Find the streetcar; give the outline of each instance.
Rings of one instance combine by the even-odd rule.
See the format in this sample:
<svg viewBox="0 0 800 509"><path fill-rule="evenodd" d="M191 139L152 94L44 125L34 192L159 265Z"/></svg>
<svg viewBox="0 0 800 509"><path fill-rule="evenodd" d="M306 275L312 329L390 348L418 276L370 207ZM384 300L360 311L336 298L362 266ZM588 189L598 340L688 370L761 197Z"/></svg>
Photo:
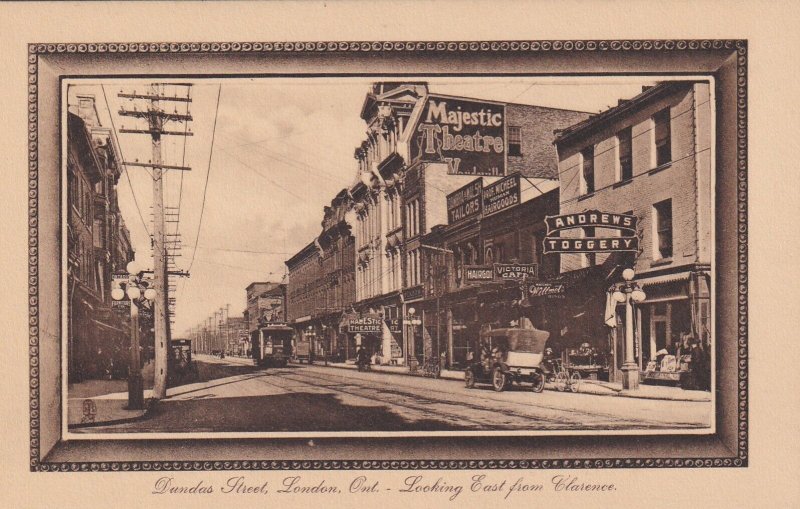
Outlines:
<svg viewBox="0 0 800 509"><path fill-rule="evenodd" d="M294 330L284 324L271 324L269 325L260 327L251 333L251 354L255 365L267 367L285 367L292 354L292 341Z"/></svg>

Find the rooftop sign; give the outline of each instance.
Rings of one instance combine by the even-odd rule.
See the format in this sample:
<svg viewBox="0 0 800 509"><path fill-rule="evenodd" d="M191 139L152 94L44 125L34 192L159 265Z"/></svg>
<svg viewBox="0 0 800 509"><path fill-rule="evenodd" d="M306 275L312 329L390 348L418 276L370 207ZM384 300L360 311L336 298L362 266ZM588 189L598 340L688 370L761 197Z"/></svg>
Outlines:
<svg viewBox="0 0 800 509"><path fill-rule="evenodd" d="M444 162L448 164L448 173L458 175L505 176L506 165L505 140L505 106L501 104L430 95L427 99L415 134L412 138L411 153L415 161Z"/></svg>

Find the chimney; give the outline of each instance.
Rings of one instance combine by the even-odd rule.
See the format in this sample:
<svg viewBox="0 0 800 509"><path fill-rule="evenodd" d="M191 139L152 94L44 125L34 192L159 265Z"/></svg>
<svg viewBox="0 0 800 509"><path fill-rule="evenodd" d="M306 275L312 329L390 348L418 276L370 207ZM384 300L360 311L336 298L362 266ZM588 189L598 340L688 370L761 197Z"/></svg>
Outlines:
<svg viewBox="0 0 800 509"><path fill-rule="evenodd" d="M644 93L654 87L652 86L642 86L642 93Z"/></svg>

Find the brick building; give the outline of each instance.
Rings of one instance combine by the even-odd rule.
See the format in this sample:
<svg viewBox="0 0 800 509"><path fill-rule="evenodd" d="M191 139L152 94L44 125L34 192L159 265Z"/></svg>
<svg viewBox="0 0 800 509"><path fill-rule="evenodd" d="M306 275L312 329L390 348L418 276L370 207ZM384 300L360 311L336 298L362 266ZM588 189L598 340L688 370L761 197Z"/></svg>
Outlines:
<svg viewBox="0 0 800 509"><path fill-rule="evenodd" d="M662 349L674 353L682 335L688 334L707 343L711 343L710 322L711 263L713 256L712 223L713 184L712 175L713 89L706 82L666 82L645 90L639 95L585 121L559 132L556 139L561 179L561 214L594 210L632 214L638 218L639 252L628 255L602 253L561 255L561 271L565 274L596 269L605 281L592 301L587 304L581 320L571 324L575 342L586 341L610 352L615 359L615 376L620 376L624 333L624 306L617 309L617 327L610 329L603 325L605 293L611 283L620 280L620 268L631 267L636 270L636 280L646 293L648 299L636 306L635 329L636 362L643 371ZM596 227L562 231L561 237L612 237L620 234L619 230Z"/></svg>
<svg viewBox="0 0 800 509"><path fill-rule="evenodd" d="M259 325L267 323L286 323L286 294L287 288L286 284L271 282L254 282L246 287L246 293L247 305L244 318L247 332L252 332L258 329Z"/></svg>
<svg viewBox="0 0 800 509"><path fill-rule="evenodd" d="M345 345L345 357L352 357L358 344L363 346L382 363L419 363L442 337L441 314L433 311L431 274L440 273L454 263L426 239L436 225L448 224L447 195L482 175L487 186L511 173L518 173L524 181L526 201L534 188L536 196L551 192L557 187L557 153L552 143L554 130L567 127L588 118L589 114L575 111L447 96L430 92L425 82L381 82L373 84L366 96L360 115L367 127L367 138L355 150L357 165L355 183L338 195L326 213L322 234L286 262L290 275L287 297L290 320L298 332L298 341L317 341L337 353ZM517 229L521 220L527 236L531 218L517 214L507 220L517 222L491 228L496 231ZM353 284L336 287L338 281L348 282L347 277L333 277L349 263L348 250L352 248ZM522 248L516 235L513 242L519 258L539 256L527 240ZM487 234L474 244L475 260L483 262L486 241L490 244L496 240ZM413 304L423 326L415 328L404 320ZM342 219L349 227L352 245L344 233ZM339 221L337 228L330 228L329 215ZM337 311L340 317L338 331L333 332ZM341 299L331 298L331 292L340 291ZM552 197L536 203L550 203Z"/></svg>
<svg viewBox="0 0 800 509"><path fill-rule="evenodd" d="M123 271L134 256L129 233L119 209L116 187L122 171L119 152L108 129L101 126L93 95L75 93L69 97L67 125L67 245L69 335L68 346L68 370L70 381L79 381L86 378L113 377L124 377L127 371L129 340L129 325L126 316L119 316L112 312L111 290L113 273Z"/></svg>

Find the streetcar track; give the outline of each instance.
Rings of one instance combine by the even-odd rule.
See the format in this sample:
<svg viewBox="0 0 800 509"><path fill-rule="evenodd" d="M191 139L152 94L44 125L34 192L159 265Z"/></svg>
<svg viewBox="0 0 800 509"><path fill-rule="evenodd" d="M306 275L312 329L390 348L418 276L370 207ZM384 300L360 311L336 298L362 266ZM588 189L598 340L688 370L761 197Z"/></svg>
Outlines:
<svg viewBox="0 0 800 509"><path fill-rule="evenodd" d="M609 413L588 411L571 408L565 408L538 403L511 401L493 399L479 394L470 392L471 393L460 393L466 397L490 404L490 406L468 405L473 409L485 411L498 412L497 404L502 402L503 405L521 405L534 409L541 409L556 412L568 412L592 418L604 418L623 422L627 421L631 423L648 429L659 428L672 429L672 427L691 428L703 428L708 426L691 422L687 423L669 423L644 419L636 420L621 418L617 415ZM329 383L336 379L336 375L316 373L305 375L294 371L292 374L313 378L318 374L322 375ZM530 419L530 416L509 410L502 412L506 415ZM444 390L426 387L425 391L449 395L453 393ZM400 396L403 392L384 389L374 389L386 392L395 392ZM416 398L426 398L423 396L412 395ZM453 404L442 400L441 404ZM370 387L367 385L357 384L361 387Z"/></svg>
<svg viewBox="0 0 800 509"><path fill-rule="evenodd" d="M496 408L489 408L476 405L467 405L439 400L434 400L413 394L394 392L392 393L405 399L413 399L415 404L389 402L378 397L369 397L362 394L343 391L333 386L326 386L333 390L346 394L380 402L386 405L395 405L426 413L432 412L422 406L415 400L420 398L427 399L439 405L464 407L479 411L500 414L506 417L525 420L534 423L544 423L563 427L555 429L581 429L572 420L568 420L541 416L533 416L512 411L506 409L500 411ZM445 415L460 421L467 420L479 424L481 428L492 427L489 429L509 429L508 425L487 424L458 414L437 409L435 415ZM358 387L385 393L390 392L363 384ZM651 423L643 425L643 427L653 428L662 427L660 423ZM622 421L618 417L616 421ZM528 429L527 425L522 429Z"/></svg>

